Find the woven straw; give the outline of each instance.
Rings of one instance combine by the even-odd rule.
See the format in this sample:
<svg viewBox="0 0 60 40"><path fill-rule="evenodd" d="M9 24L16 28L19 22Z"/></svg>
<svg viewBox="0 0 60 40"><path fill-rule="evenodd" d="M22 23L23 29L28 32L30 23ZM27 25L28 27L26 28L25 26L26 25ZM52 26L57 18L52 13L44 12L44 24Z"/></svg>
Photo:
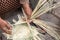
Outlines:
<svg viewBox="0 0 60 40"><path fill-rule="evenodd" d="M3 13L5 13L12 10L16 9L20 7L20 2L23 3L27 2L27 0L22 0L24 1L20 0L21 1L17 0L0 0L0 14Z"/></svg>
<svg viewBox="0 0 60 40"><path fill-rule="evenodd" d="M0 0L1 5L0 12L0 13L4 13L13 9L16 9L17 6L18 8L19 2L15 0L1 0L3 1Z"/></svg>

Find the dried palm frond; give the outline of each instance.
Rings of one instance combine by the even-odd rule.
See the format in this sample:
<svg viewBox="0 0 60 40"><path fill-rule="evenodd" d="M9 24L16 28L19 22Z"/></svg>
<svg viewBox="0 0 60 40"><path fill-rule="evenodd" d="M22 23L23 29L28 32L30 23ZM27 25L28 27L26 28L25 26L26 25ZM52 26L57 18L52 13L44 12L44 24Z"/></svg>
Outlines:
<svg viewBox="0 0 60 40"><path fill-rule="evenodd" d="M45 40L44 37L44 35L37 30L36 26L32 26L27 20L27 17L25 13L24 14L24 10L23 12L24 16L26 20L27 21L23 21L23 19L21 17L17 23L14 19L15 24L13 25L14 24L10 24L13 26L11 38L13 39L11 40ZM53 0L39 0L39 1L36 7L32 13L31 18L30 18L34 24L38 25L40 27L46 31L49 35L53 37L57 40L60 40L60 36L56 30L56 28L51 26L45 23L48 23L46 22L45 21L36 19L36 18L45 13L55 8L60 6L60 2L56 3L52 5L53 1L52 3ZM19 15L18 17L20 17Z"/></svg>

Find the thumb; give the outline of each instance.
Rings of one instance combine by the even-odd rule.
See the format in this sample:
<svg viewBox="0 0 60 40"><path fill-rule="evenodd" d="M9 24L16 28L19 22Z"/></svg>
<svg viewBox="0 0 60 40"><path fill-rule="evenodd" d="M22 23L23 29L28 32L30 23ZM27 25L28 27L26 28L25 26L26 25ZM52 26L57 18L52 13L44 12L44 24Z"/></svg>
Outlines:
<svg viewBox="0 0 60 40"><path fill-rule="evenodd" d="M12 30L12 28L11 24L7 21L6 22L6 27L10 30Z"/></svg>

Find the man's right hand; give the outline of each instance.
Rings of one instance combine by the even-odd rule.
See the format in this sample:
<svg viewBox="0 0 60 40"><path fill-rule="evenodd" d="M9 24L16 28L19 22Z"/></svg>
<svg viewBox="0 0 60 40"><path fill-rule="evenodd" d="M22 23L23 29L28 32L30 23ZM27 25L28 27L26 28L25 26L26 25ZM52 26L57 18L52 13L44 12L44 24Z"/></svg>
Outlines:
<svg viewBox="0 0 60 40"><path fill-rule="evenodd" d="M4 20L0 18L0 29L6 33L9 34L11 34L12 27L8 24L10 23L8 23Z"/></svg>

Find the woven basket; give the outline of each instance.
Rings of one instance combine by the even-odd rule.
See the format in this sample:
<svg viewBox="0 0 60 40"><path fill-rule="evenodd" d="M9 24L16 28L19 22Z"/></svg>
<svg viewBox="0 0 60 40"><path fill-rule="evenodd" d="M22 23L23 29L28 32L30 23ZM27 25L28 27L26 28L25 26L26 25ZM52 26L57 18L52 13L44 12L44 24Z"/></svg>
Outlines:
<svg viewBox="0 0 60 40"><path fill-rule="evenodd" d="M1 3L0 8L0 13L4 13L10 11L18 8L19 6L20 5L18 0L1 0L3 1L0 0L0 5Z"/></svg>

